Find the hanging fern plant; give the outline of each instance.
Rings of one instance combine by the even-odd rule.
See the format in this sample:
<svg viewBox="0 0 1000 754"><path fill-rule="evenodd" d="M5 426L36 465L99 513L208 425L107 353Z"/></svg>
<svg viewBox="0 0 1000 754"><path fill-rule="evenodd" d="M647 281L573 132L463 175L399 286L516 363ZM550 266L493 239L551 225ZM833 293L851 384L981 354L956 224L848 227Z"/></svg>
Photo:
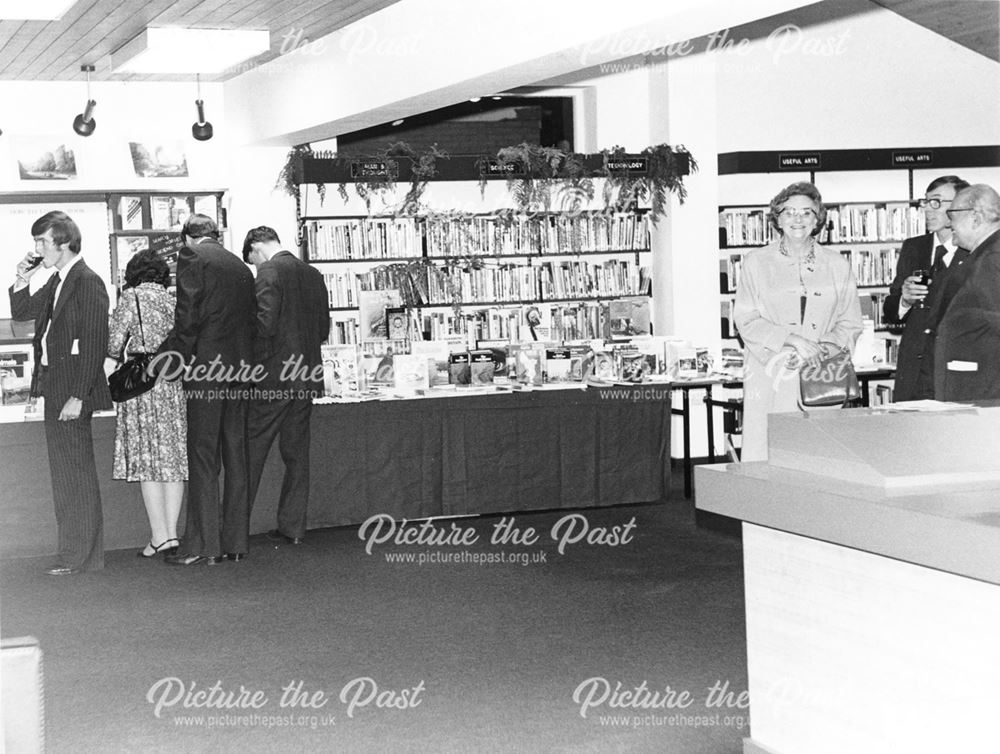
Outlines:
<svg viewBox="0 0 1000 754"><path fill-rule="evenodd" d="M646 158L646 172L628 170L627 151L619 145L602 151L605 157L603 174L606 179L603 192L604 204L609 210L622 211L633 209L641 202L650 201L651 215L654 222L665 215L669 194L676 194L681 204L687 198L687 192L683 182L680 160L685 158L690 172L697 171L697 164L686 148L681 146L675 148L666 143L645 148L640 154ZM617 163L622 167L610 167Z"/></svg>

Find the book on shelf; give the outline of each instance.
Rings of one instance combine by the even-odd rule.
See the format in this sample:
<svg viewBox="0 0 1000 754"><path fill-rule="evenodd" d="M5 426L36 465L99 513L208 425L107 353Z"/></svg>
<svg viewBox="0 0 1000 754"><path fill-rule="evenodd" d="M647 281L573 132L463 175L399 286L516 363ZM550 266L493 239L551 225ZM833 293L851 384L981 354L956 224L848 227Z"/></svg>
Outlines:
<svg viewBox="0 0 1000 754"><path fill-rule="evenodd" d="M122 196L119 200L118 212L121 230L136 230L143 229L142 198L137 196ZM215 217L215 215L210 215L210 217Z"/></svg>
<svg viewBox="0 0 1000 754"><path fill-rule="evenodd" d="M650 333L650 299L646 297L636 297L610 301L609 306L609 334L612 339L623 339Z"/></svg>
<svg viewBox="0 0 1000 754"><path fill-rule="evenodd" d="M402 298L399 290L361 290L359 294L358 307L362 341L388 338L388 330L386 316L386 309L400 307L402 302Z"/></svg>
<svg viewBox="0 0 1000 754"><path fill-rule="evenodd" d="M330 345L358 344L358 329L356 317L349 317L344 319L340 319L330 316L330 330L327 342Z"/></svg>

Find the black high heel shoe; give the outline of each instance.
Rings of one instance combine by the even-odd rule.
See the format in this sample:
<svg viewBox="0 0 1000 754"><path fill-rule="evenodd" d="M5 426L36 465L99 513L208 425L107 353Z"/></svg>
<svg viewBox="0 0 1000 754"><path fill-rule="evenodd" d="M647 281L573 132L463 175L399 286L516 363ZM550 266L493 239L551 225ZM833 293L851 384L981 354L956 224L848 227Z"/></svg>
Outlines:
<svg viewBox="0 0 1000 754"><path fill-rule="evenodd" d="M147 559L155 557L160 554L167 555L172 555L177 553L179 546L179 540L176 538L170 538L158 545L154 545L151 540L147 546L152 548L153 552L147 555L144 548L137 552L138 557ZM171 542L173 545L169 546Z"/></svg>

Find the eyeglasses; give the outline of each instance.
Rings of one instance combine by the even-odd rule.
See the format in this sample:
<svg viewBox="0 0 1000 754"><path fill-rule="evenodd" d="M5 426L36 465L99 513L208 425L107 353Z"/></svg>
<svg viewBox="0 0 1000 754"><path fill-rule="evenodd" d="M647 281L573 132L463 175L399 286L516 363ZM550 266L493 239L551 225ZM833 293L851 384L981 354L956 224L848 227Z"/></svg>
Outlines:
<svg viewBox="0 0 1000 754"><path fill-rule="evenodd" d="M966 208L962 208L950 209L946 210L946 213L949 219L949 220L953 220L953 213L963 212L970 211L975 211L975 208L971 207Z"/></svg>
<svg viewBox="0 0 1000 754"><path fill-rule="evenodd" d="M941 205L945 203L950 203L954 200L944 200L937 198L925 199L927 198L923 198L918 201L918 206L922 209L928 207L928 206L935 210L940 209Z"/></svg>
<svg viewBox="0 0 1000 754"><path fill-rule="evenodd" d="M808 220L817 218L815 210L809 208L801 209L787 207L780 210L779 215L789 219L799 219L799 218Z"/></svg>

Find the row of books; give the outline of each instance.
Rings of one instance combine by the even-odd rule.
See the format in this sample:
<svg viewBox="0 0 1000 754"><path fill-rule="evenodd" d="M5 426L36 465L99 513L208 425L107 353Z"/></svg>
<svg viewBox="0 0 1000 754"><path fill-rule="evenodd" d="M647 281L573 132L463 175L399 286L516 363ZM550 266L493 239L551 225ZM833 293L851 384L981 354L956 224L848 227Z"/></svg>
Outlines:
<svg viewBox="0 0 1000 754"><path fill-rule="evenodd" d="M742 265L742 258L737 256L730 256L725 259L720 261L720 292L725 293L735 293L739 285Z"/></svg>
<svg viewBox="0 0 1000 754"><path fill-rule="evenodd" d="M888 294L887 292L875 292L861 295L863 316L871 318L874 324L875 330L887 331L896 331L901 330L901 326L897 324L887 322L884 317L883 312L883 308L884 302Z"/></svg>
<svg viewBox="0 0 1000 754"><path fill-rule="evenodd" d="M827 224L817 237L821 243L844 243L896 241L925 233L925 214L917 207L905 202L884 204L828 206ZM767 208L754 209L725 209L720 214L720 247L757 246L765 245L777 239L778 233L769 225Z"/></svg>
<svg viewBox="0 0 1000 754"><path fill-rule="evenodd" d="M777 238L777 234L768 221L766 209L733 209L720 212L720 227L722 231L720 241L721 248L731 246L759 246L768 244Z"/></svg>
<svg viewBox="0 0 1000 754"><path fill-rule="evenodd" d="M828 235L821 239L832 243L873 242L902 240L925 233L925 218L922 210L908 203L884 204L883 205L830 207L828 211L827 225Z"/></svg>
<svg viewBox="0 0 1000 754"><path fill-rule="evenodd" d="M588 264L580 262L546 263L538 266L524 265L487 266L479 269L417 267L401 270L390 267L382 267L359 272L348 270L324 274L330 307L351 308L358 306L363 291L398 289L405 285L414 293L409 299L424 305L449 305L455 303L534 301L540 299L597 298L648 295L651 285L648 269L628 260L612 260L597 264Z"/></svg>
<svg viewBox="0 0 1000 754"><path fill-rule="evenodd" d="M646 216L633 213L610 214L584 213L575 215L559 214L507 217L473 216L423 221L422 226L428 256L444 256L554 254L613 251L640 251L649 249L649 232Z"/></svg>
<svg viewBox="0 0 1000 754"><path fill-rule="evenodd" d="M840 251L841 253L852 265L857 286L887 286L891 284L895 276L899 251L895 248L884 248L876 250L867 250L857 249Z"/></svg>
<svg viewBox="0 0 1000 754"><path fill-rule="evenodd" d="M423 331L429 333L432 340L460 336L468 343L491 341L529 342L543 340L556 340L562 342L603 338L611 340L629 338L650 333L650 314L648 297L641 297L602 302L567 304L538 304L516 308L492 307L459 314L449 311L431 312L423 317Z"/></svg>
<svg viewBox="0 0 1000 754"><path fill-rule="evenodd" d="M451 385L458 387L494 384L539 386L547 383L596 382L641 382L655 378L666 380L705 374L712 368L707 349L693 348L676 339L644 337L629 343L608 343L602 340L568 342L546 341L469 349L460 338L413 342L379 341L360 344L322 346L325 393L333 397L351 397L374 391L412 393Z"/></svg>
<svg viewBox="0 0 1000 754"><path fill-rule="evenodd" d="M447 268L443 274L427 273L428 302L432 304L449 304L456 302L524 301L537 299L545 277L545 269L535 266L506 266L475 269Z"/></svg>
<svg viewBox="0 0 1000 754"><path fill-rule="evenodd" d="M556 262L545 262L540 267L547 273L543 279L542 295L547 298L600 297L636 295L644 295L649 293L651 286L648 268L640 266L631 260L609 260L599 264L589 264L577 261Z"/></svg>
<svg viewBox="0 0 1000 754"><path fill-rule="evenodd" d="M402 219L376 217L364 219L346 219L335 222L325 221L311 221L306 224L310 260L371 260L413 258L422 256L422 242L421 235L413 219Z"/></svg>

